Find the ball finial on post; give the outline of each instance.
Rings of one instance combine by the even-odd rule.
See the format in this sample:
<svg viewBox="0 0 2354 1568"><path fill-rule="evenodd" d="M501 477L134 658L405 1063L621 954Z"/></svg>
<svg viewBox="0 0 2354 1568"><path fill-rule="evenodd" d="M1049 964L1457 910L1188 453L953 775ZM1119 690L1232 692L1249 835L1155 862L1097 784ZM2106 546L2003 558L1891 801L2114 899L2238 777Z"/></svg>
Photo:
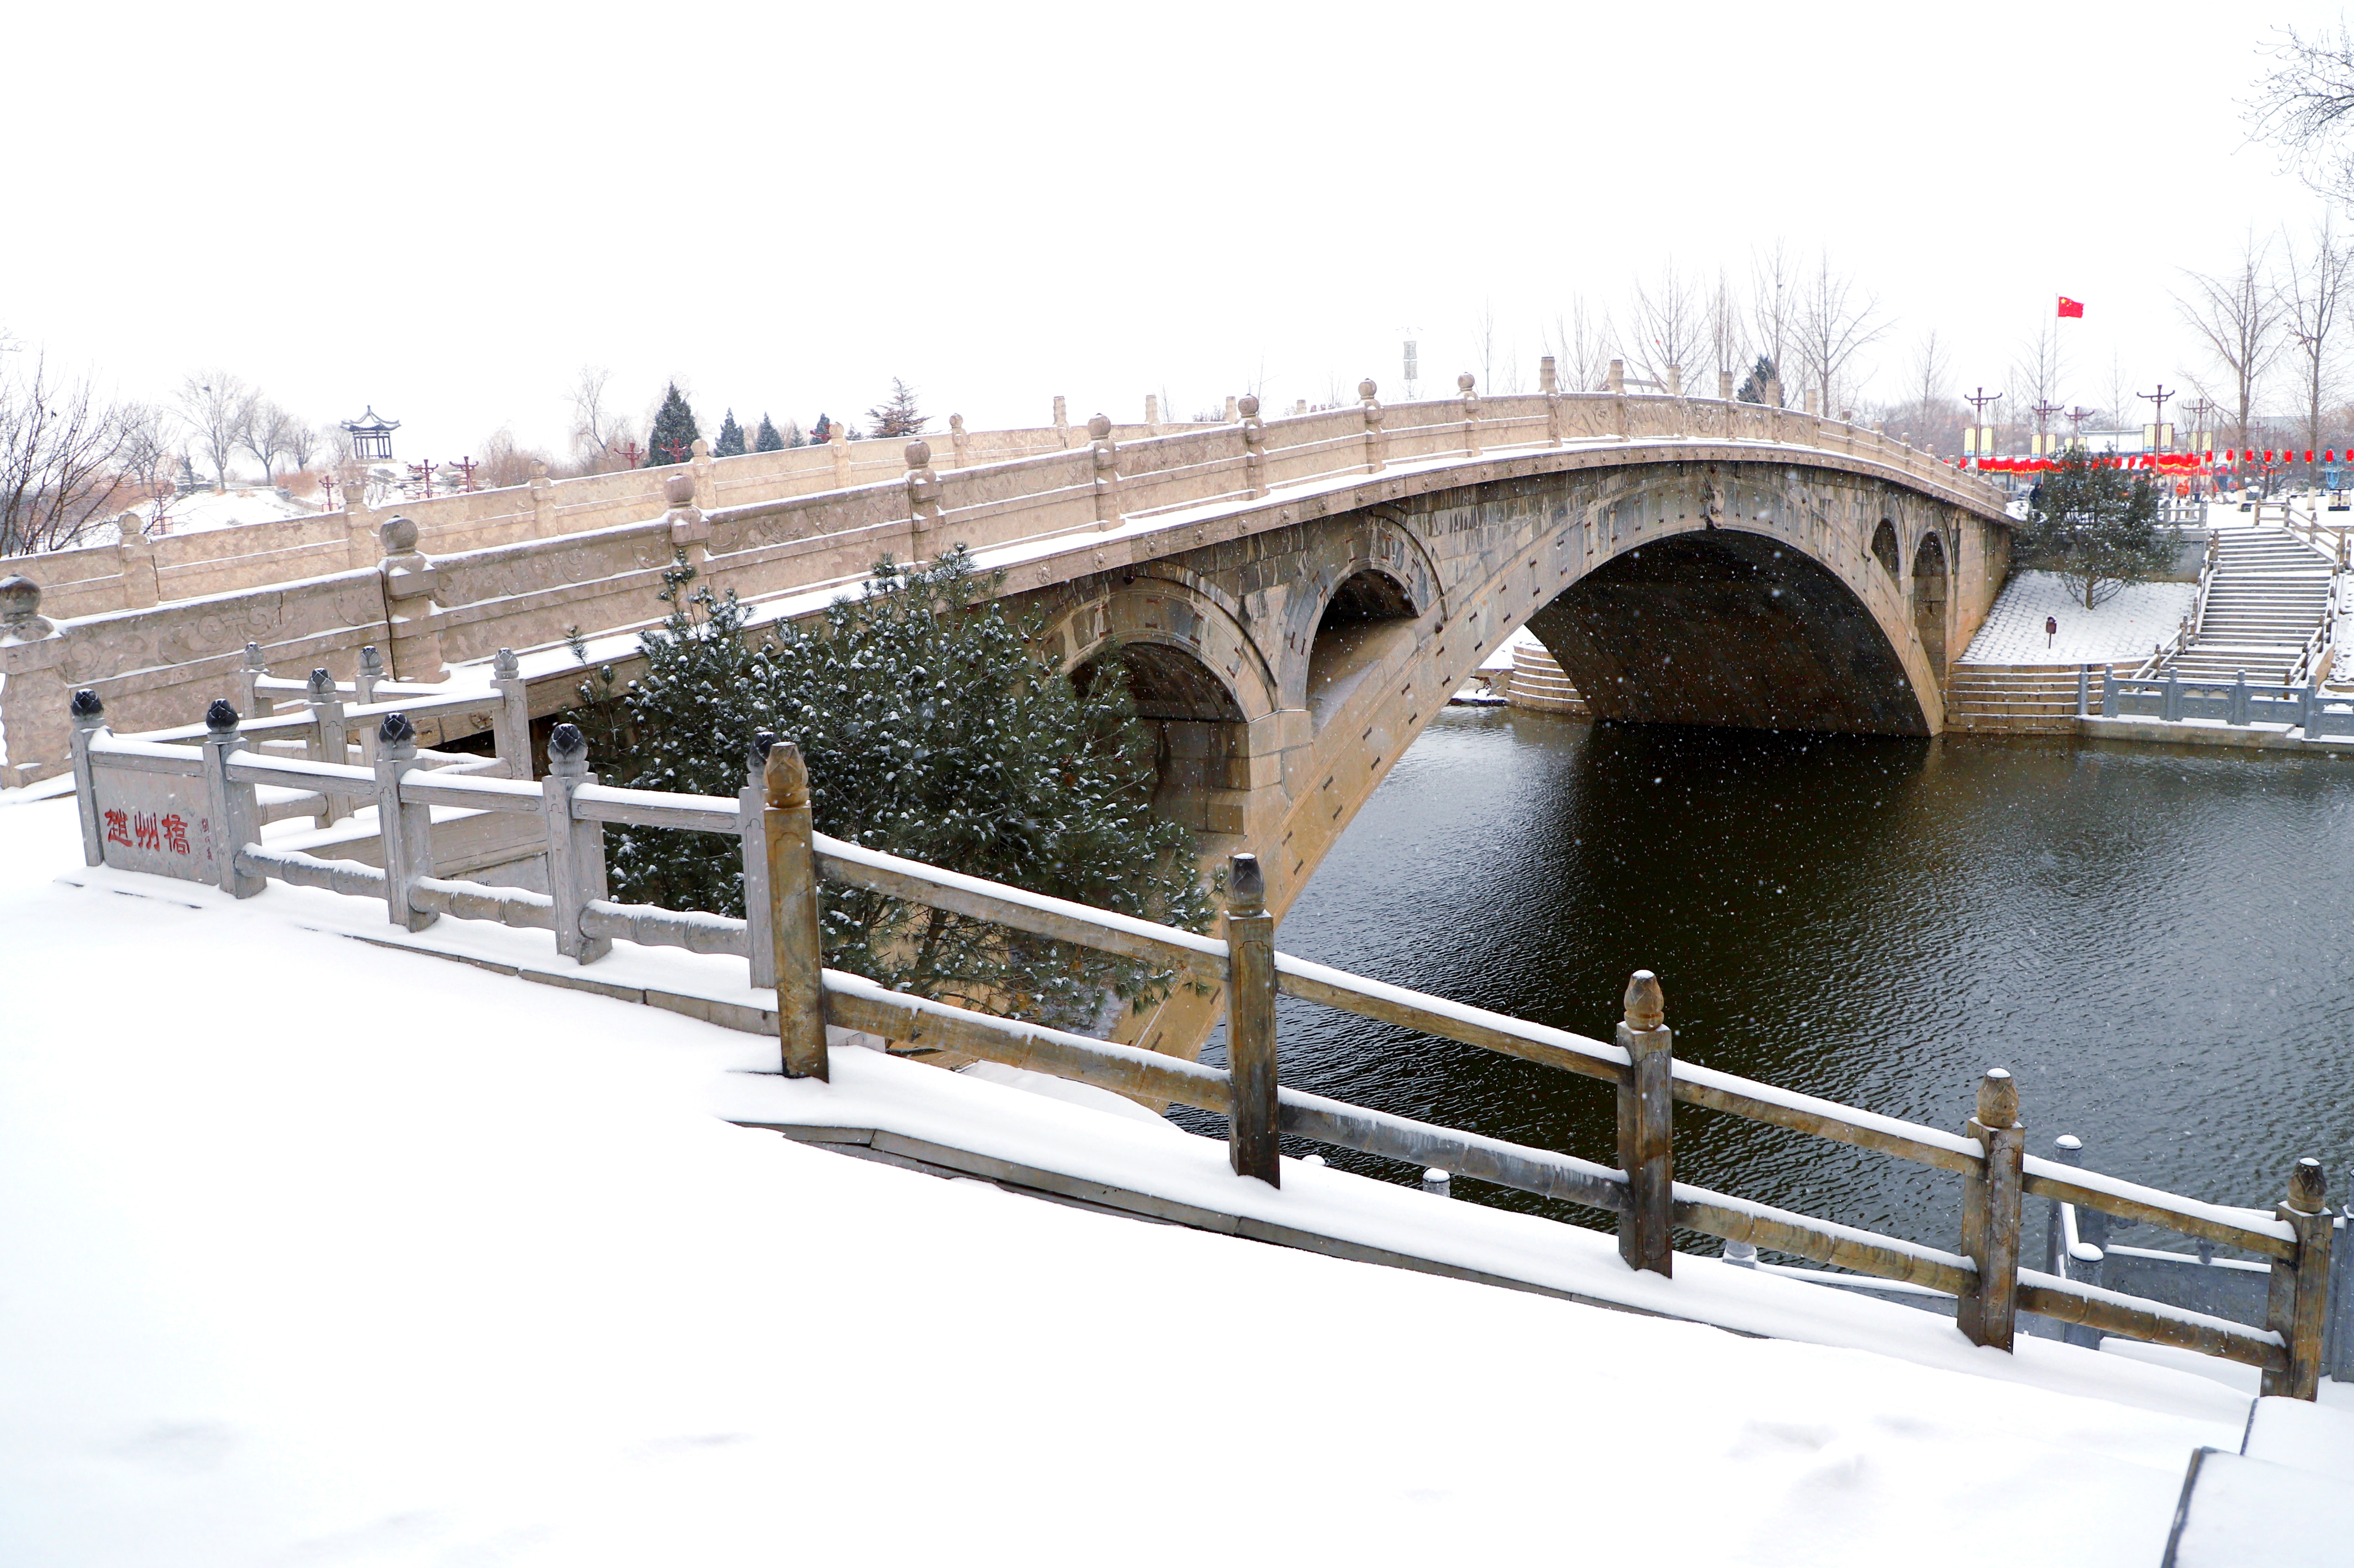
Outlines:
<svg viewBox="0 0 2354 1568"><path fill-rule="evenodd" d="M2292 1170L2287 1193L2288 1206L2306 1214L2317 1214L2325 1211L2327 1193L2326 1173L2320 1160L2311 1157L2298 1159Z"/></svg>
<svg viewBox="0 0 2354 1568"><path fill-rule="evenodd" d="M214 698L209 705L204 716L207 730L216 735L223 735L237 730L240 721L239 715L234 705L225 698Z"/></svg>
<svg viewBox="0 0 2354 1568"><path fill-rule="evenodd" d="M69 702L69 715L79 724L92 727L102 719L104 711L102 701L93 688L85 687L76 691Z"/></svg>
<svg viewBox="0 0 2354 1568"><path fill-rule="evenodd" d="M1230 913L1257 916L1264 911L1265 885L1263 870L1257 855L1246 853L1239 853L1230 856L1230 873L1228 882L1228 906Z"/></svg>
<svg viewBox="0 0 2354 1568"><path fill-rule="evenodd" d="M1988 1128L2009 1128L2018 1125L2019 1099L2016 1081L2006 1068L1988 1068L1978 1088L1977 1103L1977 1119Z"/></svg>
<svg viewBox="0 0 2354 1568"><path fill-rule="evenodd" d="M1659 1027L1664 1022L1664 998L1662 989L1652 970L1639 969L1632 973L1623 997L1624 1021L1630 1029L1642 1031Z"/></svg>
<svg viewBox="0 0 2354 1568"><path fill-rule="evenodd" d="M790 740L773 738L765 754L764 779L769 806L779 809L794 809L809 806L811 799L806 762L796 743Z"/></svg>

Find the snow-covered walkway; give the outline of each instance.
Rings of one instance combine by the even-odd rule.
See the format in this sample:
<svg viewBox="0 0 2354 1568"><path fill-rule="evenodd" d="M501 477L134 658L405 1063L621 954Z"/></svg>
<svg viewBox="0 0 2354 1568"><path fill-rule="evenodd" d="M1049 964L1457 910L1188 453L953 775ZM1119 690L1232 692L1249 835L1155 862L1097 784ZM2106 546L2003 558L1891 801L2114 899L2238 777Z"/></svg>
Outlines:
<svg viewBox="0 0 2354 1568"><path fill-rule="evenodd" d="M1967 664L2074 664L2147 657L2158 644L2170 641L2198 600L2196 583L2153 583L2126 586L2094 609L2087 611L2061 575L2042 571L2014 572L1960 662ZM2046 638L2046 619L2058 620L2057 637Z"/></svg>
<svg viewBox="0 0 2354 1568"><path fill-rule="evenodd" d="M2036 1340L2015 1358L1969 1348L1943 1319L1688 1257L1659 1289L1840 1342L1766 1340L1077 1211L842 1157L721 1119L896 1118L1142 1180L1231 1187L1221 1143L867 1052L841 1052L832 1086L762 1075L774 1047L684 1017L334 936L353 900L277 885L241 906L172 884L157 898L51 881L80 865L70 800L0 805L0 942L9 997L0 1080L0 1563L1189 1563L1246 1541L1251 1562L1636 1558L1658 1563L1976 1563L1994 1539L2082 1566L2156 1563L2191 1447L2236 1446L2247 1400L2212 1378ZM1619 1266L1607 1238L1328 1170L1290 1168L1270 1204L1556 1258L1564 1277Z"/></svg>

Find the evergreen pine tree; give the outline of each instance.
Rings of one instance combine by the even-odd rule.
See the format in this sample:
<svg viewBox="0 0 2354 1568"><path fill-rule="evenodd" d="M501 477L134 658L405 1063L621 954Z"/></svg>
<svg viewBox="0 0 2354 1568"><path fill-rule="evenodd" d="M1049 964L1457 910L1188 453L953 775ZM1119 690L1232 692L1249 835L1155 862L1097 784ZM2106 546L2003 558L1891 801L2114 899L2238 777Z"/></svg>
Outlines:
<svg viewBox="0 0 2354 1568"><path fill-rule="evenodd" d="M2095 608L2126 584L2145 581L2171 564L2179 546L2179 529L2158 524L2157 495L2146 475L2131 479L2082 450L2067 450L2031 493L2028 524L2015 531L2014 552L2020 565L2059 572L2088 610Z"/></svg>
<svg viewBox="0 0 2354 1568"><path fill-rule="evenodd" d="M921 433L929 419L918 411L915 392L898 378L894 376L892 397L868 412L873 438L879 439L914 436Z"/></svg>
<svg viewBox="0 0 2354 1568"><path fill-rule="evenodd" d="M581 687L580 723L602 777L625 787L732 797L743 784L749 740L762 728L795 738L808 761L817 831L886 853L1198 931L1212 915L1190 830L1151 813L1157 739L1137 718L1125 670L1107 662L1081 690L1042 649L1043 616L1010 612L960 547L926 568L878 566L861 595L835 601L815 623L748 632L744 607L693 586L694 571L683 559L664 576L665 621L642 635L647 670L622 688L609 665ZM1164 994L1173 977L1133 961L1022 936L977 919L830 885L822 895L824 962L909 993L1075 1027L1097 1022L1108 996L1140 1003ZM743 888L737 861L670 831L608 828L608 868L614 899L741 915Z"/></svg>
<svg viewBox="0 0 2354 1568"><path fill-rule="evenodd" d="M726 457L742 455L748 450L744 431L734 418L731 407L726 411L720 429L712 448L713 457Z"/></svg>
<svg viewBox="0 0 2354 1568"><path fill-rule="evenodd" d="M756 433L753 448L755 451L763 452L786 450L787 443L771 421L768 414L764 411Z"/></svg>
<svg viewBox="0 0 2354 1568"><path fill-rule="evenodd" d="M1760 355L1737 391L1736 400L1755 404L1763 404L1778 375L1776 366L1769 356Z"/></svg>
<svg viewBox="0 0 2354 1568"><path fill-rule="evenodd" d="M685 398L673 383L668 384L664 398L656 414L650 437L649 447L642 467L656 467L688 461L693 442L700 437L699 428Z"/></svg>

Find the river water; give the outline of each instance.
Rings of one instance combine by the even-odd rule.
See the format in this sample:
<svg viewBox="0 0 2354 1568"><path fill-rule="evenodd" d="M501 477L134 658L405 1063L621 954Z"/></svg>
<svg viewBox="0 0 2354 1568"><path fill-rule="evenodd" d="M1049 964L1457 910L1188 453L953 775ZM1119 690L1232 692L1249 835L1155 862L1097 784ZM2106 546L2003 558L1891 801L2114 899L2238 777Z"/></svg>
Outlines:
<svg viewBox="0 0 2354 1568"><path fill-rule="evenodd" d="M2354 1139L2354 760L2052 741L1905 740L1584 724L1507 708L1449 708L1416 742L1337 844L1278 932L1285 952L1606 1040L1630 969L1659 974L1680 1058L1958 1131L1986 1066L2015 1073L2034 1154L2064 1131L2084 1138L2090 1167L2200 1198L2271 1207L2296 1155L2321 1155L2339 1201ZM1604 1084L1286 1000L1279 1012L1284 1082L1364 1105L1615 1163L1611 1096ZM1949 1247L1958 1236L1959 1180L1905 1162L1679 1105L1679 1180ZM1606 1216L1461 1181L1458 1195L1600 1225ZM1322 1150L1337 1163L1409 1181L1398 1165Z"/></svg>

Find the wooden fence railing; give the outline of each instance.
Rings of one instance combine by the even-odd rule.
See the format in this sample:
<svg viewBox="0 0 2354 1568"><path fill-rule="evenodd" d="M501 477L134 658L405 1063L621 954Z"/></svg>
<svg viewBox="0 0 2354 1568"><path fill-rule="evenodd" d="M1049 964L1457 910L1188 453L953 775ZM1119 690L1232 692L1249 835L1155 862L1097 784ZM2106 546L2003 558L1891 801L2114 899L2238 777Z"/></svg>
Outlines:
<svg viewBox="0 0 2354 1568"><path fill-rule="evenodd" d="M368 767L268 754L225 699L213 703L200 734L114 737L94 693L75 697L73 757L87 861L213 883L241 898L272 880L384 900L391 922L415 931L444 915L552 931L558 952L588 964L617 938L745 957L754 986L776 988L781 1066L790 1076L829 1076L828 1024L1014 1065L1227 1117L1236 1175L1279 1185L1282 1135L1463 1174L1613 1214L1629 1266L1672 1274L1671 1231L1682 1228L1955 1296L1960 1325L1976 1343L2010 1349L2020 1312L2259 1366L2266 1391L2314 1398L2321 1362L2332 1228L2318 1161L2298 1160L2273 1213L2201 1202L2026 1154L2016 1085L2002 1068L1987 1071L1964 1130L1951 1133L1678 1061L1657 980L1639 970L1628 984L1615 1043L1604 1043L1276 953L1257 859L1232 857L1225 938L1205 937L900 859L813 832L803 761L792 744L760 736L736 799L606 788L588 771L585 741L571 725L556 727L546 779L486 777L428 764L402 712L380 716ZM1224 985L1230 1065L1225 1069L907 995L822 966L818 901L825 881L965 914ZM1617 1168L1288 1089L1278 1083L1276 1008L1280 994L1608 1082L1618 1102ZM1956 1251L1840 1224L1674 1181L1673 1108L1679 1101L1955 1172L1964 1183L1964 1226ZM2256 1255L2270 1270L2265 1329L2020 1266L2022 1211L2031 1194ZM746 918L614 903L606 897L602 828L609 821L734 837L745 868ZM524 815L543 830L549 892L544 894L433 876L434 807ZM378 868L260 843L263 789L373 803L383 865Z"/></svg>

